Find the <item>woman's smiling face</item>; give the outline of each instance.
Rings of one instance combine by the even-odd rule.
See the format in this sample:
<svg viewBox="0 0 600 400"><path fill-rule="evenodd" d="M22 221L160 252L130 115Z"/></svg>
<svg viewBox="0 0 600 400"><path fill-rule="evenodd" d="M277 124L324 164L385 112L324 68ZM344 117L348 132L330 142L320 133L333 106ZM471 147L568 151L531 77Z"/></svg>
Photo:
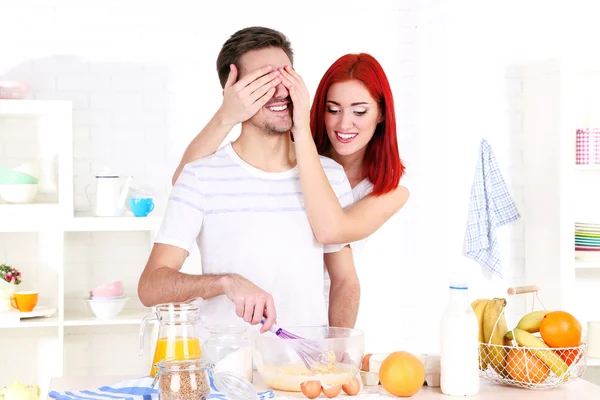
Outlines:
<svg viewBox="0 0 600 400"><path fill-rule="evenodd" d="M380 108L361 81L351 80L332 84L328 91L326 101L326 111L324 119L326 130L330 141L335 151L340 155L351 155L365 148L373 136L377 125L383 118Z"/></svg>

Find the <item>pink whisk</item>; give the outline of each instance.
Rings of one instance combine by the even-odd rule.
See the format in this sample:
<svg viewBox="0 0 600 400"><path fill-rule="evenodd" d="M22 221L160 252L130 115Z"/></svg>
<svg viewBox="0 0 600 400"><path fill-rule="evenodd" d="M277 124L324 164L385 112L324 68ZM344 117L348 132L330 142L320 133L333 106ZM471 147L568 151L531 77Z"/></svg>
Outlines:
<svg viewBox="0 0 600 400"><path fill-rule="evenodd" d="M274 323L269 330L278 337L284 339L293 339L289 342L293 346L295 351L302 360L307 369L314 373L323 372L332 369L335 361L335 355L330 351L325 351L319 346L310 342L310 341L285 330ZM265 319L263 316L261 323L265 324ZM317 366L321 366L321 368L317 368Z"/></svg>

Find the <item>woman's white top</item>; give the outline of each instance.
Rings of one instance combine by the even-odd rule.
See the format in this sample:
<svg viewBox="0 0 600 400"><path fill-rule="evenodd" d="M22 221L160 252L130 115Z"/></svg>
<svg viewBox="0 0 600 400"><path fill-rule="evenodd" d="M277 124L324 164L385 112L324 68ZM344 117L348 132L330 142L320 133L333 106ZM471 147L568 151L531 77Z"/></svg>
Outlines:
<svg viewBox="0 0 600 400"><path fill-rule="evenodd" d="M352 190L354 200L354 204L368 195L372 192L374 187L371 181L367 178L357 184ZM350 243L353 252L356 269L360 280L361 272L357 263L358 255L360 254L361 250L366 242L369 237ZM327 310L329 305L329 301L330 279L326 268L324 265L324 291L325 299L327 306Z"/></svg>

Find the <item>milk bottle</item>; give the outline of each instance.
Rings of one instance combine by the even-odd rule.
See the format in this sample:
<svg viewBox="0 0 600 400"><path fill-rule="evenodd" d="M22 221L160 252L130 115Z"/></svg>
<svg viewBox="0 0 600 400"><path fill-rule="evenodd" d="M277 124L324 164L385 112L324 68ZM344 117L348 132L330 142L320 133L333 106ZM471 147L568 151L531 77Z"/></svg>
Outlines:
<svg viewBox="0 0 600 400"><path fill-rule="evenodd" d="M449 301L442 317L441 326L441 342L440 361L441 365L440 388L444 394L454 396L465 396L474 395L479 392L479 326L477 318L470 304L468 297L468 287L466 283L460 282L452 282L450 286Z"/></svg>

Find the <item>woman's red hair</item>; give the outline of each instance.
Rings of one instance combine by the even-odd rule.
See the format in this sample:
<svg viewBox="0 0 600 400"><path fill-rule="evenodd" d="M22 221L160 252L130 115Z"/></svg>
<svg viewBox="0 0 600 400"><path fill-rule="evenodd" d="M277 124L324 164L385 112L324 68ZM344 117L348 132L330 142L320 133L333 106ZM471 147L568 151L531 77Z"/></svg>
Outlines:
<svg viewBox="0 0 600 400"><path fill-rule="evenodd" d="M326 156L331 147L331 143L327 134L324 120L326 109L327 94L330 87L335 83L353 80L360 81L378 104L385 119L377 125L374 135L367 146L363 163L363 174L374 184L373 194L378 196L395 190L398 186L405 169L399 155L396 132L396 121L393 97L388 80L383 69L376 59L369 54L362 53L358 54L347 54L338 59L327 71L319 83L311 110L311 127L318 153Z"/></svg>

